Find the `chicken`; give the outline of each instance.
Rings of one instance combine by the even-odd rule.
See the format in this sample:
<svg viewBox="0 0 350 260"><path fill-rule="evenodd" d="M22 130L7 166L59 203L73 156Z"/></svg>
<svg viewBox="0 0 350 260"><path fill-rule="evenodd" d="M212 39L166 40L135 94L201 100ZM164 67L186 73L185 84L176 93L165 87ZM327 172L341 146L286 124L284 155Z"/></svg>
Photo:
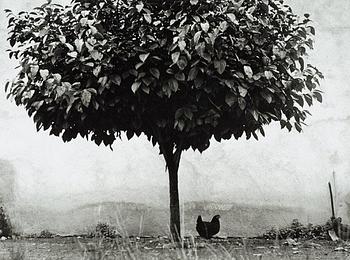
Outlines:
<svg viewBox="0 0 350 260"><path fill-rule="evenodd" d="M220 223L219 218L220 220L220 215L215 215L210 222L203 221L201 216L198 216L197 220L196 229L199 235L204 238L209 239L218 233L220 229Z"/></svg>

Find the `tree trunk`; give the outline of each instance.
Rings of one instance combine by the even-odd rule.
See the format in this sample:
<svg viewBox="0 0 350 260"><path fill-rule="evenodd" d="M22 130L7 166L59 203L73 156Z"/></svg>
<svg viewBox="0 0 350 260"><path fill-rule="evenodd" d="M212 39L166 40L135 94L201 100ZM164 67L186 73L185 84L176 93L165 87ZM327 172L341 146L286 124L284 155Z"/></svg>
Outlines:
<svg viewBox="0 0 350 260"><path fill-rule="evenodd" d="M169 184L170 206L170 230L172 237L176 242L180 241L181 237L180 220L179 193L178 192L178 171L181 154L181 149L177 149L174 153L174 144L164 143L159 145L166 162L166 165L168 170L169 178Z"/></svg>
<svg viewBox="0 0 350 260"><path fill-rule="evenodd" d="M175 241L179 241L181 237L180 220L179 196L178 189L178 167L169 167L168 165L169 180L169 184L170 204L170 231L172 236Z"/></svg>

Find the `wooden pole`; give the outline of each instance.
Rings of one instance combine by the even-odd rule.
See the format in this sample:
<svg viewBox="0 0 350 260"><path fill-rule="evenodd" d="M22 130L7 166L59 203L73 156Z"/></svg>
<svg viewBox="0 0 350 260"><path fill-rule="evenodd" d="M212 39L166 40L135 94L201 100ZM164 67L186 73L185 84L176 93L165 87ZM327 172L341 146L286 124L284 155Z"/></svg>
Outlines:
<svg viewBox="0 0 350 260"><path fill-rule="evenodd" d="M334 204L332 190L331 184L332 183L328 182L329 189L331 202L332 216L333 220L335 217L335 215Z"/></svg>
<svg viewBox="0 0 350 260"><path fill-rule="evenodd" d="M333 183L332 187L333 195L333 199L335 207L335 215L337 215L338 205L338 195L337 190L336 177L334 169L332 173L333 179Z"/></svg>

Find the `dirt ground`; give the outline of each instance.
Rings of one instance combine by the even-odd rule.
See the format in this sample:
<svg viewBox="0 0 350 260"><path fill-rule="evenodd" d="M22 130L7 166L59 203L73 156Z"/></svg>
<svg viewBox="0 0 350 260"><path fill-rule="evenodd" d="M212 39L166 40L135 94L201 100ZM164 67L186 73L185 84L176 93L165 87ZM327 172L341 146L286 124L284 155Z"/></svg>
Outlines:
<svg viewBox="0 0 350 260"><path fill-rule="evenodd" d="M303 241L275 241L258 239L214 238L210 240L204 240L197 238L187 238L182 245L182 248L178 248L168 239L164 237L154 238L149 237L145 238L135 238L107 240L71 237L67 238L58 238L44 239L34 238L0 241L0 259L84 259L94 260L101 259L238 259L332 259L350 259L350 243L315 240Z"/></svg>

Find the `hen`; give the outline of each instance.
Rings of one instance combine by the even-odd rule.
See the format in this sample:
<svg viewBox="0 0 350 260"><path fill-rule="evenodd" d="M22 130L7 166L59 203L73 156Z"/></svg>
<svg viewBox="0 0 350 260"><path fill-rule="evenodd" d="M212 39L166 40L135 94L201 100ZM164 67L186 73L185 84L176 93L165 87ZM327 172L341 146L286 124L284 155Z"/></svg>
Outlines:
<svg viewBox="0 0 350 260"><path fill-rule="evenodd" d="M199 235L204 238L209 239L218 233L220 229L220 220L219 222L220 215L215 215L210 222L203 221L201 216L198 216L197 220L196 229Z"/></svg>

